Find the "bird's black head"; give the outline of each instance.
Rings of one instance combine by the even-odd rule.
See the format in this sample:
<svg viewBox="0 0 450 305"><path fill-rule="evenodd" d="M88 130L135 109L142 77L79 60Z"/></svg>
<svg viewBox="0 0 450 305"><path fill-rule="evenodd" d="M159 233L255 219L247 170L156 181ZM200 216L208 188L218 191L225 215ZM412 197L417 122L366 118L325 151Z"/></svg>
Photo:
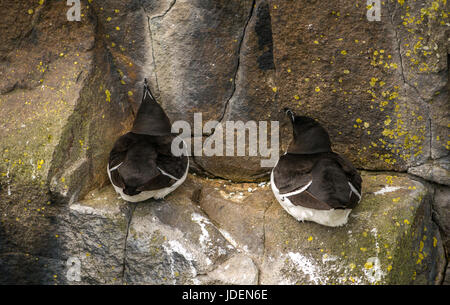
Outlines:
<svg viewBox="0 0 450 305"><path fill-rule="evenodd" d="M143 94L142 101L135 118L131 132L137 134L141 134L155 136L164 136L171 135L171 126L170 121L162 107L158 104L151 91L148 83L146 78L144 79Z"/></svg>
<svg viewBox="0 0 450 305"><path fill-rule="evenodd" d="M290 108L285 108L284 111L289 117L292 123L294 139L290 144L288 149L288 153L299 154L311 154L332 151L330 139L326 130L314 119L306 116L297 116Z"/></svg>

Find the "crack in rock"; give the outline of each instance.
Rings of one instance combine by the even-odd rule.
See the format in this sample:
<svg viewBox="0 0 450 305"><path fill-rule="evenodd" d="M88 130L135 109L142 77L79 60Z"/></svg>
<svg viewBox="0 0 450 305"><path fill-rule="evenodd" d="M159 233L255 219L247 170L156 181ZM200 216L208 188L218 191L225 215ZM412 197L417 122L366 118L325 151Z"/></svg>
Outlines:
<svg viewBox="0 0 450 305"><path fill-rule="evenodd" d="M130 228L131 223L133 216L133 214L136 208L136 205L132 205L131 208L129 218L127 224L126 233L124 241L123 255L122 272L121 278L123 284L125 281L125 272L127 253L127 244Z"/></svg>
<svg viewBox="0 0 450 305"><path fill-rule="evenodd" d="M222 114L220 118L218 120L219 123L221 123L225 117L229 109L229 106L230 102L234 95L236 90L236 80L237 76L240 66L240 60L242 47L247 31L248 26L253 15L254 9L256 4L256 0L253 0L252 3L248 18L247 19L243 29L242 35L238 45L237 58L237 63L233 78L232 79L232 91L230 96L225 103L224 109ZM214 134L215 129L216 128L212 129L214 130L210 135Z"/></svg>

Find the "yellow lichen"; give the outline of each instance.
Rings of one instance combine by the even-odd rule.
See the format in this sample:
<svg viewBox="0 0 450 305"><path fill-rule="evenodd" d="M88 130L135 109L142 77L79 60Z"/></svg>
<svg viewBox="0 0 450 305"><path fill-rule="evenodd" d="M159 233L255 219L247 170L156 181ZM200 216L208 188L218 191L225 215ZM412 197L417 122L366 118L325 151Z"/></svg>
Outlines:
<svg viewBox="0 0 450 305"><path fill-rule="evenodd" d="M109 102L111 101L111 94L109 90L107 88L105 91L106 99L106 101Z"/></svg>

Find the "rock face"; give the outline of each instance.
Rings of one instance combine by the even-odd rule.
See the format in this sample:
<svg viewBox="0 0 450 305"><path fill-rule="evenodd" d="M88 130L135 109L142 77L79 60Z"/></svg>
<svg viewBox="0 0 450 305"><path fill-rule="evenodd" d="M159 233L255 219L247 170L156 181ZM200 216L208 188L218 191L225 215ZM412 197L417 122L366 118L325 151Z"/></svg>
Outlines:
<svg viewBox="0 0 450 305"><path fill-rule="evenodd" d="M139 80L145 76L150 77L157 96L173 121L182 120L193 124L193 113L202 113L203 127L210 119L222 124L228 121L281 121L281 152L292 137L290 127L281 110L287 106L319 120L329 131L336 150L344 154L359 167L376 170L406 170L419 167L413 172L428 180L430 176L420 166L445 169L442 174L448 177L448 166L442 164L448 157L448 87L447 41L445 37L448 3L443 1L409 2L388 1L381 5L381 21L367 21L367 7L359 3L344 2L338 8L316 1L302 2L257 0L253 1L145 1L127 4L119 1L100 1L92 3L104 34L106 47L111 54L123 86L133 94L128 98L135 110L139 102ZM271 170L260 166L261 155L230 158L218 156L208 157L204 155L193 158L194 167L205 174L235 181L257 181ZM211 125L199 135L206 142L222 131Z"/></svg>
<svg viewBox="0 0 450 305"><path fill-rule="evenodd" d="M222 123L228 121L281 121L281 152L285 148L291 137L290 126L280 110L287 106L319 120L329 131L336 150L347 155L359 168L404 171L430 163L432 167L443 168L447 177L449 168L441 164L448 156L448 74L446 29L448 3L444 1L388 1L381 5L381 21L367 21L367 6L359 3L345 2L336 7L316 1L302 2L257 0L253 1L145 1L128 3L99 0L92 3L105 37L105 43L119 72L122 85L133 93L129 99L135 110L139 102L139 80L144 76L151 77L153 86L159 100L173 121L184 120L192 125L194 113L202 112L203 126L209 119ZM260 167L261 156L252 157L248 156L234 158L215 156L196 156L193 160L200 171L211 176L240 181L256 181L268 173L269 169ZM200 134L205 142L223 131L209 128ZM429 179L422 170L416 170L417 175Z"/></svg>
<svg viewBox="0 0 450 305"><path fill-rule="evenodd" d="M135 208L129 229L129 237L126 244L126 250L124 278L125 283L148 284L192 284L199 283L197 276L206 273L225 260L234 252L234 248L227 241L199 208L191 203L188 186L184 186L186 191L152 204L141 203Z"/></svg>
<svg viewBox="0 0 450 305"><path fill-rule="evenodd" d="M2 3L0 62L0 283L196 284L361 283L441 283L444 279L444 270L449 248L448 88L448 1L382 1L380 22L366 20L367 4L343 0L337 8L324 1L248 0L81 1L81 22L68 22L66 1L28 1ZM229 121L278 121L280 125L280 153L284 153L293 133L282 110L285 106L318 119L329 131L335 150L350 159L359 169L374 171L364 174L364 198L345 227L332 229L309 223L297 223L283 211L273 197L267 182L271 168L261 167L261 150L253 157L246 146L245 156L192 156L191 170L195 172L181 188L164 200L130 204L116 198L105 171L108 154L115 140L129 129L141 99L142 79L147 76L157 99L173 122L180 120L193 124L194 113L202 113L204 131L186 138L210 143L223 132L217 124ZM225 143L224 151L237 145Z"/></svg>
<svg viewBox="0 0 450 305"><path fill-rule="evenodd" d="M383 169L404 170L409 167L425 163L430 158L436 159L449 155L444 133L448 131L448 91L446 87L448 77L447 51L448 41L444 39L447 19L442 13L449 5L442 2L423 1L419 4L414 1L386 1L381 6L381 20L370 22L366 19L367 6L362 3L347 1L334 8L328 3L317 1L300 2L274 1L271 7L275 59L280 104L295 107L300 112L319 119L329 131L336 149L346 155L359 167L378 170ZM434 28L433 33L427 31L430 26Z"/></svg>
<svg viewBox="0 0 450 305"><path fill-rule="evenodd" d="M192 176L175 192L163 200L151 200L136 204L123 202L110 186L89 194L85 200L71 203L65 211L58 216L54 232L53 259L15 256L3 255L2 273L2 283L12 281L8 276L17 271L13 266L24 259L31 260L27 270L39 270L35 277L46 283L85 284L317 284L434 284L442 282L445 256L437 225L431 221L431 192L425 185L404 175L377 174L363 173L364 193L361 203L352 213L348 224L339 228L331 228L308 222L300 223L287 214L270 194L270 187L266 184L249 184L244 186L221 180L207 180Z"/></svg>

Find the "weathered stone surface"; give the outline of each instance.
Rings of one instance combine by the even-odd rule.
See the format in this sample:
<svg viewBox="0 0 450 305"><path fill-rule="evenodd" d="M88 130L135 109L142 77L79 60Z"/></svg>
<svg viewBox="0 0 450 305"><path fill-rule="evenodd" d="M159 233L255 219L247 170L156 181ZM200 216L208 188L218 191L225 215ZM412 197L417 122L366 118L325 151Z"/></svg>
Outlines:
<svg viewBox="0 0 450 305"><path fill-rule="evenodd" d="M46 244L53 250L44 256L23 253L9 254L4 251L4 244L0 243L2 264L12 263L2 267L5 272L0 282L60 283L73 284L97 283L158 284L319 284L323 283L350 284L436 284L442 281L446 261L438 226L432 221L431 206L432 193L427 187L403 174L387 173L363 173L363 198L360 204L352 213L348 224L339 228L331 228L308 222L300 223L285 212L273 197L265 184L246 184L244 190L242 185L216 179L205 179L190 175L182 186L163 200L151 200L136 204L127 203L120 199L110 186L89 194L85 200L71 203L63 212L55 217L52 243ZM74 259L80 263L80 281L74 280L69 274ZM24 270L39 270L34 277L24 280L24 272L17 272L20 262L26 262ZM447 195L437 194L438 199Z"/></svg>
<svg viewBox="0 0 450 305"><path fill-rule="evenodd" d="M88 5L83 6L82 22L71 22L67 20L66 15L68 8L65 3L44 1L40 4L32 0L23 5L8 6L8 11L3 11L7 15L16 15L20 20L24 19L24 32L19 35L12 30L5 32L7 39L5 53L1 54L0 72L6 79L2 84L0 100L1 106L0 115L3 119L1 133L2 161L0 165L2 185L9 189L15 182L28 184L35 182L49 188L57 198L68 201L74 193L83 197L89 190L102 185L107 179L103 169L112 143L129 125L130 107L123 97L127 95L119 86L118 72L113 70L109 52L105 53L102 39L95 40L96 21ZM8 53L7 48L14 49Z"/></svg>
<svg viewBox="0 0 450 305"><path fill-rule="evenodd" d="M113 284L122 283L126 240L128 232L128 224L130 220L133 207L121 199L110 186L97 191L91 192L84 201L71 203L66 214L59 217L57 233L58 241L57 247L60 254L60 258L66 261L70 259L79 261L80 267L80 282L92 284ZM64 276L68 283L77 284L77 280Z"/></svg>
<svg viewBox="0 0 450 305"><path fill-rule="evenodd" d="M193 191L189 187L189 180L187 184L180 186L181 190L163 200L139 203L135 208L129 228L129 232L126 247L124 282L131 284L193 284L200 282L195 278L210 271L227 259L234 251L234 247L223 237L215 226L197 206L193 205L189 195Z"/></svg>
<svg viewBox="0 0 450 305"><path fill-rule="evenodd" d="M1 35L3 39L0 56L0 76L2 80L0 87L0 238L1 254L10 253L2 257L2 264L10 264L8 270L19 269L22 265L24 271L17 270L18 279L23 280L23 276L29 265L30 270L36 270L36 264L40 265L44 258L55 261L60 260L53 251L55 242L53 233L56 219L60 212L59 206L52 203L48 182L52 166L57 166L54 157L62 138L64 126L68 123L80 97L83 87L87 84L88 72L92 66L95 23L87 17L84 23L71 23L66 20L65 13L68 7L62 2L47 2L40 4L36 1L22 1L18 3L1 2L0 6L5 18L0 21ZM26 281L40 283L44 272L37 272ZM37 263L26 257L41 258ZM19 261L24 258L23 266Z"/></svg>
<svg viewBox="0 0 450 305"><path fill-rule="evenodd" d="M67 22L65 1L27 1L1 3L0 83L0 283L255 283L332 283L398 283L440 283L445 263L442 244L448 245L447 188L448 182L448 40L446 34L449 1L385 1L380 22L367 22L365 4L343 1L337 7L321 1L196 1L176 0L154 1L82 0L82 22ZM142 77L149 77L154 93L173 121L181 119L192 123L193 112L203 113L203 120L281 121L281 153L291 138L290 126L280 110L287 105L322 122L330 133L335 148L362 169L404 171L442 185L422 184L400 174L365 174L365 198L346 227L334 230L309 223L297 223L279 207L267 186L191 176L184 186L166 200L132 205L119 200L109 184L105 170L108 154L115 140L129 128L140 101ZM192 168L211 177L245 181L263 181L271 168L260 168L260 157L192 157ZM68 279L71 257L80 260L80 282ZM385 186L402 188L373 195ZM238 276L239 267L247 270L243 277ZM208 131L202 135L204 140L213 138ZM355 246L347 251L342 243Z"/></svg>
<svg viewBox="0 0 450 305"><path fill-rule="evenodd" d="M442 2L438 10L431 9L432 1L421 2L405 1L400 4L395 1L387 1L382 4L381 22L369 22L366 18L366 4L344 1L337 7L321 1L302 2L272 1L271 12L272 17L275 61L279 91L278 99L281 104L293 107L299 112L319 119L329 131L336 149L345 155L359 167L369 169L390 169L403 170L412 165L423 163L430 155L430 118L433 130L440 131L433 134L433 148L437 136L443 132L447 133L448 116L445 104L436 100L449 100L445 87L447 80L445 28L445 19L441 13L445 8ZM433 32L427 30L428 26L433 26ZM427 14L421 12L421 8L427 9ZM438 117L429 118L432 112ZM440 150L444 156L449 152Z"/></svg>
<svg viewBox="0 0 450 305"><path fill-rule="evenodd" d="M33 14L33 20L27 35L22 33L23 37L17 37L10 43L17 47L11 52L1 54L0 73L3 79L0 100L1 106L0 110L1 124L0 134L2 151L2 160L0 167L3 179L24 182L36 180L46 181L52 162L52 156L58 145L64 128L75 108L83 87L86 83L87 73L91 68L94 26L90 21L79 25L65 21L66 6L62 3L54 3L38 6L34 3L26 9L17 5L11 7L6 15L17 15L19 19ZM46 34L52 26L58 28L50 35Z"/></svg>
<svg viewBox="0 0 450 305"><path fill-rule="evenodd" d="M218 120L222 125L227 121L241 121L245 123L252 120L256 122L263 121L279 120L280 112L275 100L277 89L275 82L275 67L274 62L271 19L268 1L253 1L253 6L244 29L244 35L239 43L238 65L233 86L233 93L227 102L223 114ZM252 135L246 135L246 156L223 157L211 156L196 157L195 161L206 171L216 176L235 181L254 181L270 172L270 168L261 167L261 149L257 150L258 156L249 156L248 139ZM211 142L218 132L225 138L225 124L223 129L216 129L211 137L204 139ZM236 142L226 141L224 145L224 153L229 146L236 147ZM268 142L270 146L270 132L268 131Z"/></svg>
<svg viewBox="0 0 450 305"><path fill-rule="evenodd" d="M171 119L175 121L181 119L192 123L194 112L202 112L204 119L220 119L227 102L234 90L235 82L235 74L239 64L238 56L245 25L252 5L251 1L209 1L197 0L195 1L173 1L169 9L161 15L149 16L152 35L155 60L155 69L162 103Z"/></svg>
<svg viewBox="0 0 450 305"><path fill-rule="evenodd" d="M360 168L406 170L410 167L423 165L429 158L438 159L448 156L447 134L449 120L446 109L448 94L445 85L448 80L445 31L445 3L438 2L437 8L430 0L425 3L389 1L382 5L382 21L370 23L365 17L367 6L345 1L337 9L327 3L276 1L267 0L230 2L204 1L110 1L98 0L91 4L98 21L98 35L109 55L115 81L105 87L136 110L139 104L141 79L148 76L159 100L173 121L181 119L192 123L193 113L202 112L204 121L248 120L281 120L282 152L291 138L290 128L280 110L286 105L320 120L330 132L336 149L347 156ZM260 167L261 156L236 158L199 156L193 159L199 169L210 175L238 181L256 181L266 175L270 169ZM89 147L94 150L93 167L100 166L111 140L109 136L97 147ZM111 132L111 138L124 130L132 116L126 105L120 105L124 111L118 120L128 122ZM91 165L89 153L86 161L82 155L69 160L82 173ZM89 141L94 143L93 130L105 127L101 125L88 127ZM105 175L91 178L96 187L105 181ZM70 174L75 169L65 167ZM210 138L206 130L204 140ZM56 182L61 173L55 175Z"/></svg>
<svg viewBox="0 0 450 305"><path fill-rule="evenodd" d="M265 232L265 246L266 252L260 273L261 284L333 284L377 284L438 283L442 278L442 264L445 260L439 235L436 225L430 221L430 195L424 185L403 175L398 176L365 174L363 178L363 197L359 206L352 212L348 224L339 228L330 228L307 222L299 223L291 217L278 205L272 205L266 213Z"/></svg>
<svg viewBox="0 0 450 305"><path fill-rule="evenodd" d="M38 284L42 285L49 284L59 284L61 277L65 283L65 276L66 262L58 259L54 259L46 257L33 256L28 253L2 253L0 256L0 283L6 285L29 284L34 285Z"/></svg>
<svg viewBox="0 0 450 305"><path fill-rule="evenodd" d="M197 177L196 181L200 184L201 190L199 198L199 204L202 209L214 223L218 224L220 230L224 236L228 238L229 242L249 255L254 257L261 256L264 252L264 214L267 209L274 200L270 188L266 183L262 183L258 186L253 183L247 183L238 185L222 180L213 179L209 180L207 184L201 182Z"/></svg>
<svg viewBox="0 0 450 305"><path fill-rule="evenodd" d="M0 176L0 224L1 254L18 253L3 256L3 264L10 264L9 270L17 270L18 284L23 280L20 261L21 256L25 260L23 265L35 270L35 266L25 255L65 264L70 251L66 251L60 245L62 233L58 225L69 213L66 205L84 197L88 191L100 186L107 180L105 166L109 151L116 138L129 125L130 107L123 98L126 94L116 85L120 84L117 71L113 71L109 53L105 52L102 39L96 39L96 21L86 1L82 8L82 22L69 22L66 17L68 7L64 1L23 1L10 6L2 7L2 12L9 17L1 21L2 35L5 39L0 56L0 74L5 81L0 85L0 145L1 149ZM27 283L48 283L46 272L42 270L26 280ZM85 274L88 282L104 282L101 275L96 275L92 266ZM16 17L17 28L5 23ZM63 283L65 276L61 276L52 282Z"/></svg>
<svg viewBox="0 0 450 305"><path fill-rule="evenodd" d="M254 285L258 284L258 270L256 266L253 262L251 258L245 255L241 254L237 254L214 270L208 274L208 278L212 281L222 284L231 285Z"/></svg>
<svg viewBox="0 0 450 305"><path fill-rule="evenodd" d="M440 229L442 233L442 237L445 248L447 250L447 254L450 250L450 225L448 220L450 219L450 187L438 186L435 190L434 196L433 213L433 217Z"/></svg>
<svg viewBox="0 0 450 305"><path fill-rule="evenodd" d="M194 112L202 112L205 119L219 119L233 90L235 73L238 65L238 54L244 26L251 8L251 1L184 1L180 0L150 1L110 1L101 0L92 2L104 31L107 45L121 74L122 84L134 93L130 98L136 110L140 102L140 87L137 83L144 77L149 77L156 96L166 110L172 121L182 119L192 123Z"/></svg>
<svg viewBox="0 0 450 305"><path fill-rule="evenodd" d="M408 173L418 176L430 181L445 185L450 185L450 161L447 157L439 160L428 162L416 167L412 167L408 169Z"/></svg>
<svg viewBox="0 0 450 305"><path fill-rule="evenodd" d="M450 285L450 267L448 264L445 274L445 278L443 284L444 285Z"/></svg>

